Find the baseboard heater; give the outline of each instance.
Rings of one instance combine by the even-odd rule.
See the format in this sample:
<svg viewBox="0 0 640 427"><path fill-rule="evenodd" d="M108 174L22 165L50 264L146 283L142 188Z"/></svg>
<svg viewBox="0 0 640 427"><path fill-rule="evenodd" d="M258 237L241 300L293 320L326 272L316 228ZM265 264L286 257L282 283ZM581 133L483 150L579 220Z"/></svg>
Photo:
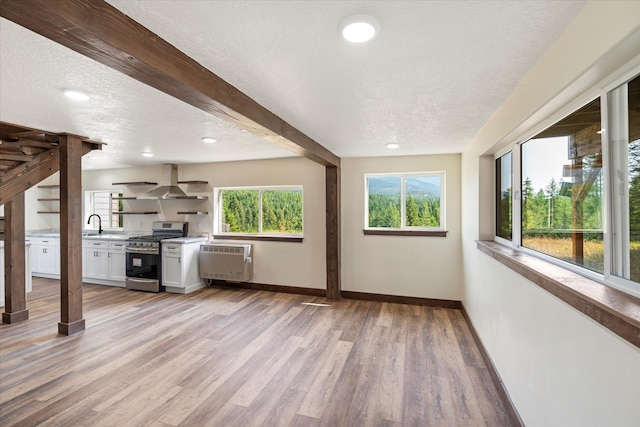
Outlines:
<svg viewBox="0 0 640 427"><path fill-rule="evenodd" d="M235 244L208 243L200 245L199 260L199 269L201 278L212 280L222 280L232 282L245 282L251 280L253 274L252 251L252 245L248 244Z"/></svg>

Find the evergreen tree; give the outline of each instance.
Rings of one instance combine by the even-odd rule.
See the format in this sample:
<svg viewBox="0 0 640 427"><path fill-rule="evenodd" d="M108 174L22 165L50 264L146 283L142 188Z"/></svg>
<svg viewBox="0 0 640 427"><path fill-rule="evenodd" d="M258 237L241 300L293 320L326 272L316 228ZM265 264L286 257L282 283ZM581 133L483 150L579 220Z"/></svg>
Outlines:
<svg viewBox="0 0 640 427"><path fill-rule="evenodd" d="M420 219L418 210L418 206L415 201L412 194L410 195L406 203L406 226L417 226L424 225L420 223Z"/></svg>

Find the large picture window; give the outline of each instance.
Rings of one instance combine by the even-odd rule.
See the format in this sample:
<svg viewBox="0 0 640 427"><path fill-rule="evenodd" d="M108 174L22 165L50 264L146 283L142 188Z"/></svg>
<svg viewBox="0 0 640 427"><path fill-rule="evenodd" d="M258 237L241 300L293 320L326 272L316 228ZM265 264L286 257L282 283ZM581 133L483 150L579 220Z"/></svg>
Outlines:
<svg viewBox="0 0 640 427"><path fill-rule="evenodd" d="M371 174L365 176L366 186L366 208L365 229L407 229L444 230L444 194L445 176L444 172L425 172L423 173L399 174Z"/></svg>
<svg viewBox="0 0 640 427"><path fill-rule="evenodd" d="M615 88L602 97L598 97L524 142L515 145L520 160L512 164L510 154L496 158L496 237L512 240L514 246L534 251L549 259L568 264L568 268L640 296L640 76L636 75ZM515 198L511 197L511 181L520 189ZM520 212L519 219L513 218L513 212Z"/></svg>
<svg viewBox="0 0 640 427"><path fill-rule="evenodd" d="M303 195L302 186L288 187L242 188L223 188L217 190L218 198L218 234L252 235L258 234L286 236L303 236Z"/></svg>
<svg viewBox="0 0 640 427"><path fill-rule="evenodd" d="M559 122L522 144L522 246L598 272L604 273L603 209L602 150L600 100L596 99Z"/></svg>

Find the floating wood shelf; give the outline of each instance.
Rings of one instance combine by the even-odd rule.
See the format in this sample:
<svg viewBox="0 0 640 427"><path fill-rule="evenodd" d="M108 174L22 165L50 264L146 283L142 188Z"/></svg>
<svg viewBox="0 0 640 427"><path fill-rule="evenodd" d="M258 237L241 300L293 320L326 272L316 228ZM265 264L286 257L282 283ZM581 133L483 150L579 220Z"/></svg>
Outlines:
<svg viewBox="0 0 640 427"><path fill-rule="evenodd" d="M157 183L155 182L115 182L111 184L114 185L157 185Z"/></svg>
<svg viewBox="0 0 640 427"><path fill-rule="evenodd" d="M60 188L60 185L38 185L37 188L52 189L56 188Z"/></svg>
<svg viewBox="0 0 640 427"><path fill-rule="evenodd" d="M113 200L137 200L137 198L132 196L130 197L113 197Z"/></svg>
<svg viewBox="0 0 640 427"><path fill-rule="evenodd" d="M38 198L37 201L60 201L60 198Z"/></svg>
<svg viewBox="0 0 640 427"><path fill-rule="evenodd" d="M194 180L190 180L192 181L178 181L178 184L208 184L208 181Z"/></svg>
<svg viewBox="0 0 640 427"><path fill-rule="evenodd" d="M186 200L208 200L208 197L204 196L180 196L175 198L175 199ZM168 199L166 200L170 200L172 199Z"/></svg>
<svg viewBox="0 0 640 427"><path fill-rule="evenodd" d="M114 213L117 213L115 214L130 215L147 215L158 214L158 212L157 211L141 212L129 212L119 211Z"/></svg>
<svg viewBox="0 0 640 427"><path fill-rule="evenodd" d="M60 214L60 212L58 211L37 211L37 214Z"/></svg>
<svg viewBox="0 0 640 427"><path fill-rule="evenodd" d="M178 211L177 214L182 215L208 215L208 212L194 211Z"/></svg>

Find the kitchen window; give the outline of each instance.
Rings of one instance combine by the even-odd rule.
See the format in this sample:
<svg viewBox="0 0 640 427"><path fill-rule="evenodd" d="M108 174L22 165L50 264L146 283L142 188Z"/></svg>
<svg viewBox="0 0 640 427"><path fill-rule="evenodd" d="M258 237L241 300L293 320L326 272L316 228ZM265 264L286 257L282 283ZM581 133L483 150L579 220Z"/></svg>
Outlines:
<svg viewBox="0 0 640 427"><path fill-rule="evenodd" d="M303 237L303 190L301 186L279 186L272 187L216 188L217 209L215 229L219 235L230 236L239 235L252 236Z"/></svg>
<svg viewBox="0 0 640 427"><path fill-rule="evenodd" d="M408 232L431 231L444 232L445 207L444 202L445 172L420 172L416 173L392 174L365 174L365 234L376 234L397 231L402 231L405 236Z"/></svg>
<svg viewBox="0 0 640 427"><path fill-rule="evenodd" d="M608 284L635 295L640 295L640 74L583 105L570 114L513 148L521 160L512 164L503 156L496 158L496 240L505 239L512 241L512 245L591 278ZM519 190L514 198L510 193L509 182L514 182ZM507 218L514 218L512 236Z"/></svg>
<svg viewBox="0 0 640 427"><path fill-rule="evenodd" d="M123 229L123 215L117 212L123 211L122 201L123 193L111 191L85 191L85 228L98 230L99 226L99 222L97 217L92 217L89 224L86 223L88 217L92 214L97 214L100 216L103 229Z"/></svg>

